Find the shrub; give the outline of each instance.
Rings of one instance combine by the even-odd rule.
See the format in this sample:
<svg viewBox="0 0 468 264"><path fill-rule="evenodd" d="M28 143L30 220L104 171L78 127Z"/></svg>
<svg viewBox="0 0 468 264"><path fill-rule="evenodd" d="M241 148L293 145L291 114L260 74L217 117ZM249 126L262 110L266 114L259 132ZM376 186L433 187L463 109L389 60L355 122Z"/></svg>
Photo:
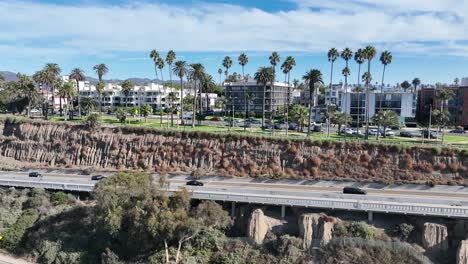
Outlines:
<svg viewBox="0 0 468 264"><path fill-rule="evenodd" d="M52 194L52 201L57 205L61 205L67 203L67 202L69 198L67 194L63 192L59 191Z"/></svg>
<svg viewBox="0 0 468 264"><path fill-rule="evenodd" d="M86 119L86 123L85 123L87 127L94 128L99 127L100 123L100 119L101 119L100 115L96 113L91 113L93 114L88 115Z"/></svg>
<svg viewBox="0 0 468 264"><path fill-rule="evenodd" d="M353 237L359 237L365 239L373 239L377 236L375 228L362 221L358 222L352 222L348 227L348 234Z"/></svg>
<svg viewBox="0 0 468 264"><path fill-rule="evenodd" d="M32 209L26 209L23 213L13 225L7 228L3 236L3 238L0 242L0 247L12 252L16 250L18 245L27 229L33 225L38 218L38 214L36 210Z"/></svg>
<svg viewBox="0 0 468 264"><path fill-rule="evenodd" d="M398 225L393 229L393 234L399 237L401 241L406 241L414 230L414 226L410 224L404 223L402 223Z"/></svg>
<svg viewBox="0 0 468 264"><path fill-rule="evenodd" d="M127 113L123 108L119 108L115 110L116 118L122 123L126 121Z"/></svg>

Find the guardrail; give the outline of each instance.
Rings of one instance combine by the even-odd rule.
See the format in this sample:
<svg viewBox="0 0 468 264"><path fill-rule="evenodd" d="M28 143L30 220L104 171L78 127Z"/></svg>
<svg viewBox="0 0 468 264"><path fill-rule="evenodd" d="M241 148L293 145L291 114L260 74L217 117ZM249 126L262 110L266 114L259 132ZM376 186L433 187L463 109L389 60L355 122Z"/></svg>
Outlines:
<svg viewBox="0 0 468 264"><path fill-rule="evenodd" d="M278 195L242 193L218 192L190 189L193 198L203 200L227 201L257 204L279 205L305 207L349 210L369 212L376 212L435 216L459 218L468 218L468 210L465 206L460 208L444 205L424 205L410 204L391 202L343 199L335 198L321 198L313 197L303 198L287 197ZM46 189L90 192L93 190L95 183L91 184L61 183L44 181L40 180L35 181L9 180L0 180L0 186L18 187L25 188L42 188ZM169 194L179 190L179 187L166 189Z"/></svg>

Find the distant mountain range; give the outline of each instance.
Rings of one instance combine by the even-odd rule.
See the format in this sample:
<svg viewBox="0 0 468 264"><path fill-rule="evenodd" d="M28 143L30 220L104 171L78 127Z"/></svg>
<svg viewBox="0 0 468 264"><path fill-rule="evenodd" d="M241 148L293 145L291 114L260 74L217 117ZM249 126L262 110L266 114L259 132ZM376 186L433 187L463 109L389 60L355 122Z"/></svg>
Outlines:
<svg viewBox="0 0 468 264"><path fill-rule="evenodd" d="M161 83L161 80L145 78L131 78L127 79L130 80L136 85L142 85L147 84L152 82L157 83ZM16 73L8 71L0 71L0 74L4 77L6 81L15 81L17 80L16 75ZM88 81L92 84L97 84L98 80L97 78L91 77L86 77L87 81ZM118 83L123 81L124 80L116 79L110 79L106 80L106 78L104 81L109 83ZM165 81L166 84L169 81ZM176 83L176 81L173 82Z"/></svg>

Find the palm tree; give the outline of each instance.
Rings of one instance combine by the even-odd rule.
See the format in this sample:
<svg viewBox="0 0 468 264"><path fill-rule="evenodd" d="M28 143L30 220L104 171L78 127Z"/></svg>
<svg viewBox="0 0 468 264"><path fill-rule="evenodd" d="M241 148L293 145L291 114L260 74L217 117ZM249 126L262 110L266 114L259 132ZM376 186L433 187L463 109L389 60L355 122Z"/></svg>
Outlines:
<svg viewBox="0 0 468 264"><path fill-rule="evenodd" d="M264 123L265 117L265 111L266 91L266 87L268 83L272 86L274 81L274 71L272 67L260 67L257 71L254 76L255 81L256 80L257 84L262 84L263 86L262 110L262 130L266 129L265 128L265 121ZM270 104L270 111L272 110L271 107L271 101Z"/></svg>
<svg viewBox="0 0 468 264"><path fill-rule="evenodd" d="M163 86L164 94L166 94L166 90L163 76L163 72L162 71L165 65L165 63L163 59L159 57L156 62L157 67L160 71L162 84ZM162 127L162 98L160 90L159 92L159 109L158 109L160 112L160 127Z"/></svg>
<svg viewBox="0 0 468 264"><path fill-rule="evenodd" d="M105 87L105 85L103 81L99 81L96 86L96 92L98 93L99 101L99 111L101 115L102 112L102 93Z"/></svg>
<svg viewBox="0 0 468 264"><path fill-rule="evenodd" d="M184 95L183 82L183 77L187 75L188 73L187 63L184 61L176 61L174 67L172 68L172 72L180 78L181 95L180 102L181 113L182 121L182 125L184 125L183 112L183 99Z"/></svg>
<svg viewBox="0 0 468 264"><path fill-rule="evenodd" d="M417 88L421 83L420 79L418 78L414 78L412 82L412 84L414 88L413 92L416 92Z"/></svg>
<svg viewBox="0 0 468 264"><path fill-rule="evenodd" d="M56 81L59 77L61 70L57 63L47 63L40 73L36 73L37 77L35 78L39 78L41 83L51 89L52 99L52 107L54 106L55 102L55 87Z"/></svg>
<svg viewBox="0 0 468 264"><path fill-rule="evenodd" d="M406 92L408 88L409 89L411 86L411 84L406 80L404 81L399 85L404 89L404 92Z"/></svg>
<svg viewBox="0 0 468 264"><path fill-rule="evenodd" d="M348 78L350 74L349 63L349 59L350 61L353 57L353 53L350 48L345 48L341 53L340 55L343 60L345 60L346 65L342 72L345 78L345 92L344 109L345 113L347 109L347 100L348 82Z"/></svg>
<svg viewBox="0 0 468 264"><path fill-rule="evenodd" d="M223 84L222 83L221 78L222 78L222 74L223 72L221 68L218 69L219 79L219 85Z"/></svg>
<svg viewBox="0 0 468 264"><path fill-rule="evenodd" d="M125 106L127 109L128 105L128 97L131 91L132 92L134 88L134 86L133 82L129 80L126 80L121 83L122 91L123 95L124 93L125 99Z"/></svg>
<svg viewBox="0 0 468 264"><path fill-rule="evenodd" d="M174 125L173 119L174 120L173 116L174 112L177 109L174 106L174 104L177 100L177 94L174 92L170 92L167 97L168 102L169 100L170 107L169 107L171 114L171 127L175 126Z"/></svg>
<svg viewBox="0 0 468 264"><path fill-rule="evenodd" d="M248 62L248 56L244 53L243 53L238 57L238 61L242 68L242 78L244 79L245 77L244 72L244 68L245 66Z"/></svg>
<svg viewBox="0 0 468 264"><path fill-rule="evenodd" d="M361 70L361 66L365 61L364 54L364 50L362 49L358 49L354 56L354 60L358 63L358 82L357 84L359 88L360 84L360 80L361 76L360 74Z"/></svg>
<svg viewBox="0 0 468 264"><path fill-rule="evenodd" d="M226 79L227 81L228 75L229 68L232 66L232 61L230 57L228 56L226 56L223 60L222 64L225 69L225 73Z"/></svg>
<svg viewBox="0 0 468 264"><path fill-rule="evenodd" d="M299 129L302 133L305 122L308 120L309 113L309 110L305 107L304 106L299 104L295 104L292 108L290 113L292 118L299 124Z"/></svg>
<svg viewBox="0 0 468 264"><path fill-rule="evenodd" d="M276 66L279 62L280 61L280 57L278 53L276 52L272 52L272 53L269 57L270 64L271 64L273 68L273 72L275 76L274 82L276 79Z"/></svg>
<svg viewBox="0 0 468 264"><path fill-rule="evenodd" d="M289 110L291 93L290 88L290 73L293 68L296 64L295 60L292 56L288 56L280 67L285 75L285 82L287 78L287 85L288 83L287 89L287 93L285 105L285 120L286 132L286 136L288 135L289 125Z"/></svg>
<svg viewBox="0 0 468 264"><path fill-rule="evenodd" d="M249 91L249 92L244 93L245 99L245 108L246 110L245 114L244 129L244 133L246 130L246 123L249 118L249 109L250 105L254 98L254 97L253 93Z"/></svg>
<svg viewBox="0 0 468 264"><path fill-rule="evenodd" d="M157 62L160 57L159 52L155 50L152 50L150 53L149 58L153 60L154 65L154 69L156 78L156 83L158 79L158 73Z"/></svg>
<svg viewBox="0 0 468 264"><path fill-rule="evenodd" d="M328 61L331 62L331 72L330 79L329 94L331 95L332 88L333 74L333 69L334 63L336 60L340 55L337 49L336 48L332 48L328 51L327 58L328 56ZM326 122L327 124L327 138L329 137L330 129L330 118L327 118ZM329 102L327 99L326 92L325 95L325 102L327 106ZM330 102L331 104L331 98L329 98ZM328 105L327 107L327 113L328 111Z"/></svg>
<svg viewBox="0 0 468 264"><path fill-rule="evenodd" d="M102 63L101 64L95 65L93 68L93 69L96 73L98 75L98 79L99 81L103 81L103 76L108 73L108 69L106 65Z"/></svg>
<svg viewBox="0 0 468 264"><path fill-rule="evenodd" d="M63 97L67 99L66 115L65 113L64 117L65 121L66 119L67 114L69 118L71 118L70 113L71 110L73 110L73 98L76 94L76 90L74 84L70 82L66 82L61 85L61 91L60 91Z"/></svg>
<svg viewBox="0 0 468 264"><path fill-rule="evenodd" d="M371 75L370 70L371 66L371 62L375 56L376 55L376 51L375 47L371 46L367 46L364 51L364 57L368 62L368 72L367 70L368 75L368 79L371 79ZM369 124L369 97L370 81L366 83L366 130L365 139L368 140Z"/></svg>
<svg viewBox="0 0 468 264"><path fill-rule="evenodd" d="M78 116L81 117L81 105L80 96L79 83L80 81L84 81L86 78L84 71L78 68L74 68L71 72L69 76L69 78L75 80L76 84L77 91L78 107Z"/></svg>
<svg viewBox="0 0 468 264"><path fill-rule="evenodd" d="M380 60L383 65L382 79L381 88L381 98L380 100L379 111L382 111L383 91L385 74L385 71L387 66L392 63L393 56L392 56L391 52L387 51L383 51L380 57ZM377 134L379 134L378 132Z"/></svg>
<svg viewBox="0 0 468 264"><path fill-rule="evenodd" d="M176 54L173 50L169 50L166 56L166 63L168 64L169 68L169 74L171 85L172 87L172 64L176 58Z"/></svg>
<svg viewBox="0 0 468 264"><path fill-rule="evenodd" d="M309 71L303 76L303 80L308 84L309 92L309 119L307 136L311 135L310 134L310 129L312 121L312 110L314 107L314 98L313 98L315 91L315 84L318 83L323 84L322 75L320 71L316 69L314 69Z"/></svg>
<svg viewBox="0 0 468 264"><path fill-rule="evenodd" d="M296 90L298 87L300 82L298 81L300 80L294 79L293 81L293 85Z"/></svg>
<svg viewBox="0 0 468 264"><path fill-rule="evenodd" d="M190 65L191 69L190 71L190 75L191 79L195 82L194 85L194 100L193 104L192 125L193 129L195 126L195 122L197 98L197 90L200 97L200 101L199 105L200 109L200 117L202 114L202 99L201 82L202 84L204 77L205 79L205 69L203 65L199 63L195 63Z"/></svg>
<svg viewBox="0 0 468 264"><path fill-rule="evenodd" d="M27 100L28 105L27 110L27 116L30 117L31 110L31 106L33 102L38 96L39 95L36 89L36 87L32 79L26 75L18 73L16 76L18 80L13 84L16 91L18 91L20 95L24 96ZM2 80L3 76L0 75L0 81Z"/></svg>
<svg viewBox="0 0 468 264"><path fill-rule="evenodd" d="M82 101L80 103L83 108L88 114L89 115L92 110L96 107L96 102L93 98L89 97L84 97Z"/></svg>

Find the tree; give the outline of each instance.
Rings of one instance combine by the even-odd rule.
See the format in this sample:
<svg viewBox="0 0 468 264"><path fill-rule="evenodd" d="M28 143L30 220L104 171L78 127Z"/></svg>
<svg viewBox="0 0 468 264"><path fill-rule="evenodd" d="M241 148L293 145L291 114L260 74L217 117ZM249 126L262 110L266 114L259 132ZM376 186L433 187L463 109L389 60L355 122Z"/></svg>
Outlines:
<svg viewBox="0 0 468 264"><path fill-rule="evenodd" d="M332 119L332 121L333 123L338 125L338 134L341 135L341 130L342 126L347 126L352 123L352 118L350 114L344 112L336 111L333 116Z"/></svg>
<svg viewBox="0 0 468 264"><path fill-rule="evenodd" d="M288 112L289 110L291 93L289 81L290 79L290 73L293 68L296 64L295 60L292 56L288 56L280 67L285 75L285 82L287 78L287 83L288 85L285 106L285 113L284 111L285 116L286 136L288 135L289 125L289 119L288 121L289 116Z"/></svg>
<svg viewBox="0 0 468 264"><path fill-rule="evenodd" d="M453 91L446 88L441 87L437 87L439 88L436 88L436 93L435 97L440 101L440 109L441 111L445 110L448 103L448 100L452 99L454 97L454 93Z"/></svg>
<svg viewBox="0 0 468 264"><path fill-rule="evenodd" d="M245 120L248 120L249 118L250 105L252 102L254 98L254 94L253 93L249 91L249 92L244 93L245 99L245 111L246 109L245 116ZM245 124L244 127L244 131L245 133L247 127Z"/></svg>
<svg viewBox="0 0 468 264"><path fill-rule="evenodd" d="M355 62L358 64L357 87L356 89L358 93L358 99L359 97L358 104L357 124L357 129L359 133L360 121L360 97L361 97L360 94L362 91L362 89L360 85L361 75L361 67L362 65L365 61L364 54L364 50L362 49L357 49L359 50L355 53L354 58ZM358 132L357 135L359 134Z"/></svg>
<svg viewBox="0 0 468 264"><path fill-rule="evenodd" d="M391 65L393 57L392 54L388 51L383 51L380 57L380 62L382 63L383 67L382 78L381 87L380 91L381 89L379 104L379 112L382 111L382 103L384 99L383 89L384 87L384 81L386 68L390 63ZM380 133L377 133L377 141L379 138ZM380 127L377 128L380 129Z"/></svg>
<svg viewBox="0 0 468 264"><path fill-rule="evenodd" d="M279 62L280 61L280 57L278 53L276 52L272 52L272 53L269 57L270 64L272 65L273 69L274 76L275 76L273 81L276 81L276 66Z"/></svg>
<svg viewBox="0 0 468 264"><path fill-rule="evenodd" d="M121 84L121 86L122 90L121 90L124 95L125 99L125 107L128 107L128 97L131 91L132 92L134 88L134 85L132 81L128 80L124 80Z"/></svg>
<svg viewBox="0 0 468 264"><path fill-rule="evenodd" d="M75 80L76 84L77 93L78 105L78 116L81 117L81 101L80 97L79 82L81 81L85 81L86 79L86 75L85 77L84 71L78 68L73 68L69 76L69 78Z"/></svg>
<svg viewBox="0 0 468 264"><path fill-rule="evenodd" d="M248 63L248 58L246 54L244 53L242 53L238 58L239 65L241 65L242 69L242 77L244 80L245 76L244 73L244 69L245 65Z"/></svg>
<svg viewBox="0 0 468 264"><path fill-rule="evenodd" d="M96 85L96 92L98 93L99 103L99 112L102 113L102 94L104 90L105 86L104 82L103 81L99 81Z"/></svg>
<svg viewBox="0 0 468 264"><path fill-rule="evenodd" d="M153 113L153 108L149 105L147 104L142 107L142 111L141 112L145 119L145 124L147 121L147 117L151 114Z"/></svg>
<svg viewBox="0 0 468 264"><path fill-rule="evenodd" d="M347 102L348 82L348 78L350 74L349 63L349 59L350 61L353 57L353 53L350 48L345 48L341 53L340 55L343 60L345 60L345 67L342 71L342 73L345 78L345 93L344 108L346 112L347 106Z"/></svg>
<svg viewBox="0 0 468 264"><path fill-rule="evenodd" d="M202 84L204 77L205 79L205 69L203 65L199 63L195 63L190 65L191 69L189 75L190 73L190 77L194 82L194 99L193 104L192 125L193 129L195 126L195 121L197 102L197 94L199 95L200 99L199 108L200 106L200 116L202 113L202 100L201 82Z"/></svg>
<svg viewBox="0 0 468 264"><path fill-rule="evenodd" d="M163 73L162 71L165 65L164 61L162 58L158 58L156 64L158 68L160 71L161 77L164 93L165 94L166 94L166 90L164 82ZM162 109L162 97L160 91L159 94L159 109L157 110L161 111ZM162 127L162 113L160 116L160 127Z"/></svg>
<svg viewBox="0 0 468 264"><path fill-rule="evenodd" d="M82 101L81 102L81 106L88 115L92 112L97 105L97 103L93 98L89 97L84 97Z"/></svg>
<svg viewBox="0 0 468 264"><path fill-rule="evenodd" d="M167 97L167 99L169 102L170 107L169 108L171 115L171 127L175 126L174 125L173 119L174 121L173 115L177 108L176 107L175 102L178 100L177 95L175 92L170 92ZM181 110L182 112L182 108L181 106Z"/></svg>
<svg viewBox="0 0 468 264"><path fill-rule="evenodd" d="M33 102L37 99L39 95L36 89L36 87L32 79L30 78L26 75L19 73L16 76L18 80L17 81L13 83L14 89L20 96L26 98L27 102L27 116L30 117L31 106Z"/></svg>
<svg viewBox="0 0 468 264"><path fill-rule="evenodd" d="M366 130L365 139L368 140L369 130L369 117L370 119L369 112L369 92L370 88L371 72L370 73L371 67L371 62L375 56L376 55L376 51L375 47L371 46L367 46L364 51L364 58L367 60L368 64L367 76L366 80L370 81L366 82Z"/></svg>
<svg viewBox="0 0 468 264"><path fill-rule="evenodd" d="M336 48L332 48L328 51L327 58L328 56L328 60L331 64L331 67L329 93L331 96L333 76L333 71L334 63L336 60L340 55L337 49ZM328 119L326 120L327 126L327 138L329 137L330 131L330 119ZM331 103L331 98L327 99L327 96L325 92L325 100L326 105L332 104ZM328 108L329 107L325 108L328 109Z"/></svg>
<svg viewBox="0 0 468 264"><path fill-rule="evenodd" d="M302 133L304 125L307 121L308 120L309 112L307 108L299 104L294 104L292 107L291 111L288 113L291 115L291 119L295 121L299 125L299 129Z"/></svg>
<svg viewBox="0 0 468 264"><path fill-rule="evenodd" d="M446 110L441 110L437 109L433 111L432 112L432 124L438 126L439 133L443 134L442 135L442 144L444 144L444 132L442 128L443 128L447 125L450 120L450 112Z"/></svg>
<svg viewBox="0 0 468 264"><path fill-rule="evenodd" d="M223 60L222 64L225 69L225 73L226 79L227 81L228 75L229 68L232 66L232 61L230 57L228 56L226 56Z"/></svg>
<svg viewBox="0 0 468 264"><path fill-rule="evenodd" d="M158 78L158 73L157 62L160 57L159 52L155 50L152 50L150 53L149 58L152 59L154 67L155 77L156 75L156 81Z"/></svg>
<svg viewBox="0 0 468 264"><path fill-rule="evenodd" d="M115 110L116 118L122 123L124 123L126 121L127 113L123 108L120 107Z"/></svg>
<svg viewBox="0 0 468 264"><path fill-rule="evenodd" d="M70 111L74 110L73 109L73 99L76 94L76 90L74 84L71 82L65 82L61 87L61 92L63 97L67 99L67 104L65 117L64 119L66 120L67 113L68 113L68 117L71 118Z"/></svg>
<svg viewBox="0 0 468 264"><path fill-rule="evenodd" d="M412 82L412 84L414 88L413 92L416 92L417 88L421 83L420 79L418 78L414 78Z"/></svg>
<svg viewBox="0 0 468 264"><path fill-rule="evenodd" d="M86 118L86 126L90 128L95 128L99 126L100 124L100 119L101 119L100 115L96 113L91 113L93 114L89 114Z"/></svg>
<svg viewBox="0 0 468 264"><path fill-rule="evenodd" d="M172 64L176 58L176 54L173 50L169 50L166 56L166 63L168 64L169 68L169 74L171 85L173 84L172 81Z"/></svg>
<svg viewBox="0 0 468 264"><path fill-rule="evenodd" d="M272 67L260 67L257 71L254 76L255 81L256 80L257 84L262 84L263 86L262 111L262 129L265 129L265 121L264 123L265 117L266 89L267 84L269 84L273 87L274 77L274 71ZM272 110L271 107L271 102L270 105L270 111Z"/></svg>
<svg viewBox="0 0 468 264"><path fill-rule="evenodd" d="M108 73L108 69L106 65L107 64L100 63L102 64L95 65L93 68L93 69L96 73L98 76L98 81L103 81L103 76Z"/></svg>
<svg viewBox="0 0 468 264"><path fill-rule="evenodd" d="M459 86L459 82L460 82L459 78L455 78L454 80L454 84L455 86Z"/></svg>
<svg viewBox="0 0 468 264"><path fill-rule="evenodd" d="M180 94L180 105L181 111L182 125L184 125L183 112L184 111L183 104L184 91L183 82L183 76L184 78L187 74L188 76L188 70L187 63L184 61L176 61L174 66L172 70L174 74L178 76L180 79L180 85L181 89ZM173 117L171 113L171 122L173 122Z"/></svg>
<svg viewBox="0 0 468 264"><path fill-rule="evenodd" d="M230 217L228 212L223 209L221 205L220 205L214 201L202 201L195 210L194 217L200 219L205 226L211 227L219 229L225 229L232 225L232 221Z"/></svg>
<svg viewBox="0 0 468 264"><path fill-rule="evenodd" d="M222 80L221 82L222 74L223 72L221 68L218 69L219 79L219 85L222 85Z"/></svg>
<svg viewBox="0 0 468 264"><path fill-rule="evenodd" d="M409 87L410 89L411 85L406 79L405 81L404 81L399 85L404 89L405 93Z"/></svg>
<svg viewBox="0 0 468 264"><path fill-rule="evenodd" d="M57 82L57 79L59 79L59 75L61 71L60 67L55 63L47 63L44 68L40 71L36 72L33 77L34 80L40 85L45 86L51 90L52 98L52 106L54 106L55 102L55 90Z"/></svg>
<svg viewBox="0 0 468 264"><path fill-rule="evenodd" d="M311 129L310 129L312 121L312 112L315 106L314 94L315 92L315 85L316 83L323 84L322 75L320 71L316 69L314 69L309 71L303 76L303 80L307 83L309 91L309 120L308 127L307 136L310 136Z"/></svg>
<svg viewBox="0 0 468 264"><path fill-rule="evenodd" d="M399 116L396 112L389 110L385 111L381 111L376 114L373 118L374 123L376 123L379 127L382 126L383 128L383 136L385 139L386 135L386 130L388 127L395 126L399 126L400 124Z"/></svg>

